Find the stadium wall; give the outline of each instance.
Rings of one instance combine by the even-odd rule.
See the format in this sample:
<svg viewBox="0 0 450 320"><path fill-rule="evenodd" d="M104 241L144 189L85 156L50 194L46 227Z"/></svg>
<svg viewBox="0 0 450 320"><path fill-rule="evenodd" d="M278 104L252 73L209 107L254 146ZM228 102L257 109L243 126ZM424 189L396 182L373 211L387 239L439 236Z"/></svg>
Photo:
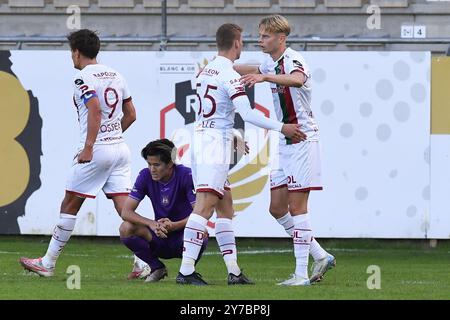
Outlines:
<svg viewBox="0 0 450 320"><path fill-rule="evenodd" d="M450 68L447 60L431 62L430 52L305 52L304 56L312 68L313 94L313 109L321 130L324 191L312 193L310 207L316 237L375 238L450 238L449 214L444 202L450 174L447 163L450 140L449 129L444 135L430 134L430 106L448 106L443 85ZM72 80L75 73L70 62L70 51L1 51L0 56L0 86L4 100L0 105L0 113L4 120L0 144L0 234L50 234L58 216L60 202L64 194L65 178L78 145L78 127L76 113L72 105ZM214 58L215 52L102 52L99 61L120 71L128 81L137 110L138 120L125 134L132 156L133 179L146 164L140 157L140 149L151 140L161 137L173 138L179 150L179 162L189 164L189 145L196 102L191 83L199 66ZM237 237L285 237L284 230L268 215L269 195L268 171L277 147L277 136L246 125L245 134L250 143L251 152L232 167L230 174L236 213L234 221ZM96 200L86 201L79 214L75 235L117 235L120 220L111 202L101 193ZM268 84L260 84L248 93L255 108L267 115L273 116L273 105ZM241 63L258 63L264 58L260 52L245 52L241 58ZM139 207L139 213L152 217L151 205L147 199ZM213 234L214 216L209 230ZM433 86L429 83L432 69Z"/></svg>

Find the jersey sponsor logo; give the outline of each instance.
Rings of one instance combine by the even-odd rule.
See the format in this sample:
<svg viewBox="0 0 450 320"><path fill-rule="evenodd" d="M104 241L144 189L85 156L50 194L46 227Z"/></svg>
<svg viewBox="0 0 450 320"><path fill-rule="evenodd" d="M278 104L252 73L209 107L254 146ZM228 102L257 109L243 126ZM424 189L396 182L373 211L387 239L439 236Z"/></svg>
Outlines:
<svg viewBox="0 0 450 320"><path fill-rule="evenodd" d="M78 87L84 84L84 81L80 78L78 80L77 78L74 82L76 83L74 84L78 86Z"/></svg>
<svg viewBox="0 0 450 320"><path fill-rule="evenodd" d="M219 75L221 73L217 70L209 68L205 68L201 73L202 75L215 76Z"/></svg>
<svg viewBox="0 0 450 320"><path fill-rule="evenodd" d="M278 86L280 87L272 87L271 90L273 94L277 94L280 93L284 94L286 90L286 87L282 86Z"/></svg>
<svg viewBox="0 0 450 320"><path fill-rule="evenodd" d="M114 72L99 72L101 73L97 73L93 74L94 77L99 78L112 78L117 76L118 75Z"/></svg>

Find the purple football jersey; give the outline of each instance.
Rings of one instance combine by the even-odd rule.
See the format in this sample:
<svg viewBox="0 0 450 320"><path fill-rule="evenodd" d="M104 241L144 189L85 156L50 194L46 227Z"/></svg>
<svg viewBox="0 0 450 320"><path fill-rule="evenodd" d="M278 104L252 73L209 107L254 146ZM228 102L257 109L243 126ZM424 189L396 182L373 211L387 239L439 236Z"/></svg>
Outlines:
<svg viewBox="0 0 450 320"><path fill-rule="evenodd" d="M195 203L195 196L193 183L191 169L182 165L176 165L172 176L168 182L159 182L152 179L149 168L146 168L141 170L137 178L131 193L128 196L140 202L147 195L151 200L155 216L155 220L162 218L168 218L172 221L178 221L188 217L192 210L192 204Z"/></svg>

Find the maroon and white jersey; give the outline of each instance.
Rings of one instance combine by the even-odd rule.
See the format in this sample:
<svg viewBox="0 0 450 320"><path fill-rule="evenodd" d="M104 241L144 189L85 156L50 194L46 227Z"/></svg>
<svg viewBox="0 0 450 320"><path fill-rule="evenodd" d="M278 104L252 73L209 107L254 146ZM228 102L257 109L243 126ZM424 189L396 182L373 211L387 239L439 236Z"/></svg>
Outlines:
<svg viewBox="0 0 450 320"><path fill-rule="evenodd" d="M307 136L307 141L315 141L319 140L319 130L311 109L311 75L308 67L303 57L296 51L288 47L279 59L275 62L269 55L259 67L259 71L263 74L290 74L297 71L302 73L306 76L306 81L302 87L287 87L273 83L269 83L272 91L275 112L278 120L286 124L300 124L300 130L304 132ZM299 142L280 135L280 144L291 144Z"/></svg>
<svg viewBox="0 0 450 320"><path fill-rule="evenodd" d="M235 107L233 103L234 99L240 96L246 96L244 86L239 82L240 75L234 70L232 61L222 56L217 56L214 60L207 64L198 77L196 85L196 90L199 100L199 108L197 111L196 124L196 128L227 129L232 129L234 125L235 111Z"/></svg>
<svg viewBox="0 0 450 320"><path fill-rule="evenodd" d="M73 101L77 109L80 129L80 142L83 146L86 140L88 120L88 109L86 105L88 101L94 97L98 97L101 109L101 123L95 144L109 144L123 142L121 120L123 116L122 108L123 102L131 100L131 96L125 80L118 72L111 68L100 64L93 64L85 67L76 74L74 80L74 92Z"/></svg>

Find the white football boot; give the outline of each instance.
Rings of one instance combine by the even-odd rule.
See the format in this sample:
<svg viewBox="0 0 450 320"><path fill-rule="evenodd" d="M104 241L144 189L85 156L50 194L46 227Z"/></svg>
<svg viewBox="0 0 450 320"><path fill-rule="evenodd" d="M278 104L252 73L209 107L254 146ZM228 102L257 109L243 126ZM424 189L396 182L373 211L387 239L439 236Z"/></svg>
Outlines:
<svg viewBox="0 0 450 320"><path fill-rule="evenodd" d="M336 266L336 260L334 256L328 253L326 257L322 259L313 262L312 267L312 275L309 280L310 280L310 283L320 282L322 280L325 273Z"/></svg>
<svg viewBox="0 0 450 320"><path fill-rule="evenodd" d="M46 268L42 263L42 258L40 258L32 259L24 257L20 258L20 264L27 270L35 273L43 277L52 277L54 274L54 268Z"/></svg>
<svg viewBox="0 0 450 320"><path fill-rule="evenodd" d="M292 274L290 278L282 282L278 283L278 285L287 286L308 286L310 285L310 281L309 279L297 276L294 274Z"/></svg>

